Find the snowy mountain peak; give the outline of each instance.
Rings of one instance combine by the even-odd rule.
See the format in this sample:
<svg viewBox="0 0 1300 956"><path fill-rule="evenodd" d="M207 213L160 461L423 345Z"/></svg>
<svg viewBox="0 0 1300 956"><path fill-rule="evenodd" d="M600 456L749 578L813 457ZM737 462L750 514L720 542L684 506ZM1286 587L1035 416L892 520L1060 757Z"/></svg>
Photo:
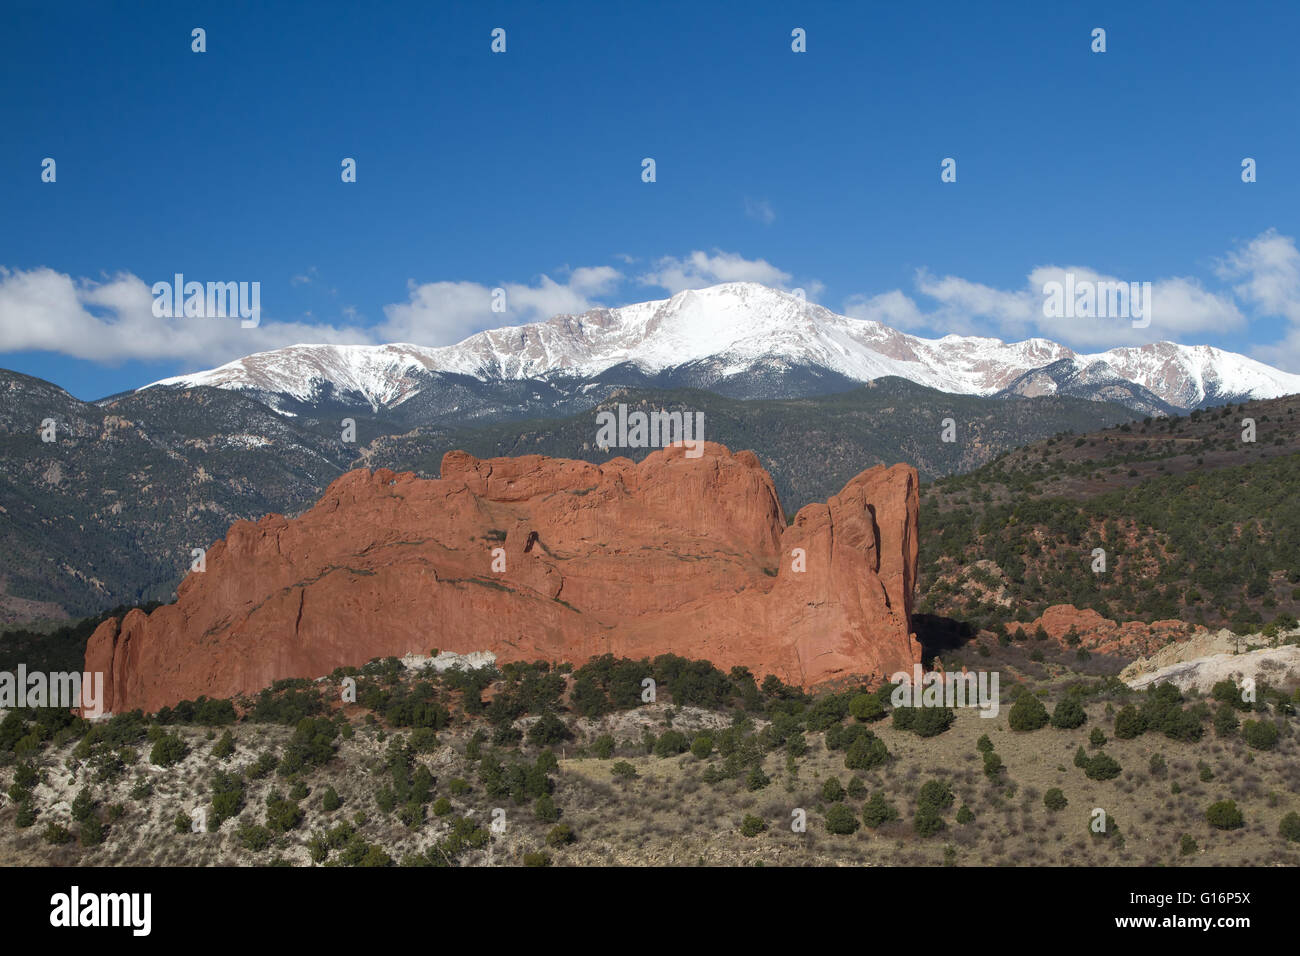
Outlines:
<svg viewBox="0 0 1300 956"><path fill-rule="evenodd" d="M461 375L484 382L595 377L621 366L631 366L648 377L695 368L689 380L709 385L800 368L860 383L892 375L948 392L989 396L1013 385L1049 392L1060 375L1035 375L1027 385L1026 374L1069 359L1072 382L1123 380L1141 387L1169 405L1186 409L1217 400L1273 397L1300 392L1300 377L1216 348L1163 342L1084 355L1042 337L1007 343L995 338L951 335L927 340L878 323L842 316L793 294L751 282L731 282L617 308L599 308L577 315L562 314L541 322L480 332L453 346L433 348L410 344L367 346L301 345L251 355L214 369L167 379L146 387L209 385L313 402L327 391L364 401L375 410L400 404L427 387L438 374Z"/></svg>

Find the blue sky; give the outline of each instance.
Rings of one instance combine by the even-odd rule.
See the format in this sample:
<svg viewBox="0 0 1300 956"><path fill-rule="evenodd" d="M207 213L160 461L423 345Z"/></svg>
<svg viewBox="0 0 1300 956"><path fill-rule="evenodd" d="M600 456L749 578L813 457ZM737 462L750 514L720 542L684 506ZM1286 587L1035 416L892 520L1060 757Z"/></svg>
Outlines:
<svg viewBox="0 0 1300 956"><path fill-rule="evenodd" d="M1300 373L1300 74L1295 55L1300 3L865 4L579 3L51 4L9 0L0 42L4 130L0 167L0 366L44 377L88 399L293 341L410 341L443 346L482 328L542 319L555 312L663 297L682 288L742 277L801 289L825 306L924 334L1045 335L1084 351L1163 338L1222 346ZM1052 266L1157 284L1158 319L1145 332L1037 318L1033 280ZM153 318L149 286L180 271L187 279L261 282L261 326L243 330L238 320ZM493 315L486 289L506 287L509 313ZM357 159L357 183L340 182L342 158ZM957 159L957 183L939 182L944 157ZM191 52L191 28L207 30L207 53ZM1257 160L1258 182L1241 182L1242 158ZM807 30L807 53L791 52L792 28ZM506 29L506 53L490 52L492 28ZM655 158L657 182L641 182L642 158ZM1091 52L1093 27L1106 29L1106 53ZM43 158L56 159L57 182L41 182Z"/></svg>

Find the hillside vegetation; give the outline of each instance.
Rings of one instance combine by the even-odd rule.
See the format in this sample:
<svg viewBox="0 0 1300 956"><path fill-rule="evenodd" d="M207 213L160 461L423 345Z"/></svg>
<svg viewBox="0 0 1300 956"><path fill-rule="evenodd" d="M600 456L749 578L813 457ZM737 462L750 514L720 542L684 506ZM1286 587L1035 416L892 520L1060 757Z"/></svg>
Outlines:
<svg viewBox="0 0 1300 956"><path fill-rule="evenodd" d="M640 661L599 658L576 670L539 663L473 671L409 671L392 658L338 671L325 681L282 681L251 699L184 701L155 715L124 713L92 725L59 711L12 711L0 723L0 858L13 862L65 864L411 866L650 864L703 865L1061 865L1300 864L1299 765L1291 695L1263 686L1252 703L1229 681L1205 698L1164 687L1137 694L1111 678L1078 673L1064 654L1053 650L1050 677L1018 679L1008 658L997 716L984 719L973 708L894 707L887 687L807 695L780 682L669 655ZM356 703L343 703L347 680L356 681ZM656 699L643 699L644 679L656 680Z"/></svg>
<svg viewBox="0 0 1300 956"><path fill-rule="evenodd" d="M1190 622L1249 631L1278 619L1286 625L1300 609L1300 401L1293 397L1195 412L1186 418L1150 419L1084 435L1064 433L1008 453L969 474L941 479L926 488L922 500L923 609L989 625L998 619L1033 620L1048 604L1071 603L1119 620L1181 618ZM1255 421L1255 442L1242 441L1244 419ZM1105 550L1105 571L1094 572L1094 549Z"/></svg>

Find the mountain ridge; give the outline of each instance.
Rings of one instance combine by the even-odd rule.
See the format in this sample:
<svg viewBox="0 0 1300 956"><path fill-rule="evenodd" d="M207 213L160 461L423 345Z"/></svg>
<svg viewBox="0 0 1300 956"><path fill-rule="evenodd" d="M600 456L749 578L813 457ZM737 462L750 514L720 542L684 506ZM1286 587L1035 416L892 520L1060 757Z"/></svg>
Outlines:
<svg viewBox="0 0 1300 956"><path fill-rule="evenodd" d="M841 315L796 295L753 283L736 282L680 292L670 298L557 316L541 322L481 331L452 346L427 347L409 343L346 346L301 344L250 355L208 370L162 379L143 388L210 386L254 392L279 411L327 403L397 412L425 392L478 384L489 387L513 384L597 392L603 384L698 387L746 398L777 398L826 393L892 375L953 394L994 395L1012 388L1018 394L1065 393L1096 399L1120 394L1135 411L1164 414L1220 403L1300 393L1300 377L1211 346L1160 342L1087 354L1038 336L1013 343L990 337L950 335L928 340L873 321Z"/></svg>

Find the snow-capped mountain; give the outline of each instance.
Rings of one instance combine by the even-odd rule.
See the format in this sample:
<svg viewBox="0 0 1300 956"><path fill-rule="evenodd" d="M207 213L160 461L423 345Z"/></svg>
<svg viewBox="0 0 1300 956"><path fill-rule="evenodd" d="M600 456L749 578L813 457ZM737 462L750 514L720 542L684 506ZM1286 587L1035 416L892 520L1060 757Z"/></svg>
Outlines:
<svg viewBox="0 0 1300 956"><path fill-rule="evenodd" d="M903 333L877 322L851 318L756 283L727 283L658 300L478 333L453 346L433 348L407 344L372 346L299 345L252 355L211 370L163 380L146 387L207 385L253 392L282 411L333 403L382 410L410 406L450 408L481 386L512 386L509 401L537 407L557 406L615 385L694 386L742 397L784 397L831 392L886 376L897 376L944 391L972 395L1061 393L1122 402L1140 410L1181 410L1233 400L1270 398L1300 392L1300 377L1210 346L1185 346L1167 342L1082 355L1042 337L1009 344L993 338L949 335L934 340Z"/></svg>

